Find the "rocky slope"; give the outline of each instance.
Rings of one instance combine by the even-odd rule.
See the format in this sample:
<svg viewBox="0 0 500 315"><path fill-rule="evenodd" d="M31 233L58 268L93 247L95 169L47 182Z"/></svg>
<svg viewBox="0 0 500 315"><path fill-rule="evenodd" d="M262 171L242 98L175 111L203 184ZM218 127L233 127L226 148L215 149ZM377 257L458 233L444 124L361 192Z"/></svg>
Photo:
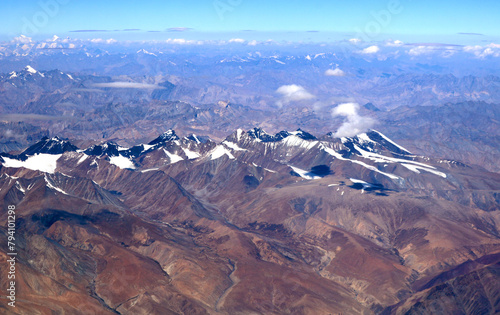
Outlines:
<svg viewBox="0 0 500 315"><path fill-rule="evenodd" d="M198 135L179 136L174 130L168 130L147 143L126 148L109 141L80 149L61 138L46 138L18 154L1 154L0 198L5 206L16 203L18 210L19 283L19 314L49 314L53 311L88 314L332 314L415 314L443 312L473 314L491 314L500 311L498 304L499 204L500 178L498 174L454 161L416 155L375 130L349 138L335 138L330 134L318 137L304 131L283 131L273 135L257 127L246 132L239 129L222 141L214 141Z"/></svg>

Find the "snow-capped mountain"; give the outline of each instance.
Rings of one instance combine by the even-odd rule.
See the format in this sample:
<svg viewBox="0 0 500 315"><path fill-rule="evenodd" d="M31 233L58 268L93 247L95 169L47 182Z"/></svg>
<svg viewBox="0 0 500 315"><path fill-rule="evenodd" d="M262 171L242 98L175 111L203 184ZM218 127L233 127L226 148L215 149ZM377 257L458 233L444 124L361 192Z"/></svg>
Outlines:
<svg viewBox="0 0 500 315"><path fill-rule="evenodd" d="M350 138L336 138L331 135L315 136L301 130L280 132L272 136L259 128L246 131L239 129L218 143L195 134L180 138L174 130L168 130L148 143L126 148L110 141L80 149L61 138L44 138L18 155L0 154L0 199L7 204L16 204L20 224L16 231L26 246L19 249L19 273L32 272L32 279L45 279L44 288L62 288L87 307L104 314L110 309L140 313L143 305L148 312L162 304L158 312L185 313L223 312L230 314L250 311L254 304L244 299L234 307L228 302L241 293L275 305L267 293L246 289L255 286L270 291L281 281L280 294L307 299L312 293L318 303L311 305L312 313L350 308L369 313L374 309L387 310L401 302L414 307L413 298L431 299L425 294L439 286L464 283L473 283L486 290L478 296L490 296L496 289L495 285L483 286L471 276L477 272L495 278L491 269L498 262L499 238L498 203L500 175L448 160L439 160L414 154L378 131L372 130ZM262 313L292 313L295 300L281 300L278 306L263 306ZM21 285L24 291L37 296L51 296L51 291ZM56 304L47 298L39 300L52 309L58 307L73 308L72 303ZM148 288L142 297L137 297L137 288ZM289 283L291 275L298 272L303 275ZM126 280L125 286L108 285ZM128 276L131 269L141 277Z"/></svg>
<svg viewBox="0 0 500 315"><path fill-rule="evenodd" d="M171 141L179 140L179 138L175 133L175 131L170 129L149 143L147 144L152 145L154 145L164 143Z"/></svg>
<svg viewBox="0 0 500 315"><path fill-rule="evenodd" d="M446 178L446 170L442 165L438 166L443 171L438 171L435 166L421 162L426 161L434 164L438 162L425 157L417 157L379 132L374 130L359 135L353 138L333 138L330 134L320 139L300 129L294 132L282 131L274 135L270 135L260 128L255 128L247 132L239 130L229 136L222 142L217 144L210 140L201 142L198 136L194 135L180 139L173 130L169 130L147 144L141 144L128 148L122 147L115 143L110 142L94 145L81 151L67 140L63 140L57 137L50 138L46 137L37 143L24 150L20 155L13 157L22 161L28 157L40 154L61 155L67 152L76 152L80 155L100 157L121 157L135 161L139 164L147 164L144 157L159 152L164 152L170 161L191 160L201 160L208 156L215 160L225 155L234 159L238 158L254 164L259 163L287 166L294 163L301 167L309 169L320 162L327 165L339 163L355 164L359 170L365 169L369 171L369 177L376 178L386 177L393 180L405 187L401 181L404 177L384 171L390 165L390 169L398 171L405 168L418 174L422 171ZM453 162L447 162L447 167Z"/></svg>
<svg viewBox="0 0 500 315"><path fill-rule="evenodd" d="M53 37L38 41L22 35L0 45L0 153L0 170L1 234L12 239L12 205L15 209L17 311L21 314L372 314L499 314L500 270L500 150L498 133L500 121L500 46L496 43L480 43L487 35L467 37L478 46L450 46L437 43L377 42L374 54L365 54L368 42L296 43L245 40L195 41L179 38L157 41L118 42L111 38L88 40ZM196 36L189 32L163 32L168 37ZM354 124L377 128L354 135L347 130L367 130ZM0 248L0 256L9 258L6 246ZM0 303L0 314L12 311ZM2 274L9 265L0 264Z"/></svg>
<svg viewBox="0 0 500 315"><path fill-rule="evenodd" d="M285 177L291 174L305 180L310 180L332 178L355 179L385 190L398 191L425 187L437 189L445 187L456 189L463 188L469 185L460 172L469 171L470 167L456 161L430 159L424 156L416 156L378 131L373 130L358 135L352 138L335 138L330 134L318 138L300 129L293 132L283 131L271 136L258 127L245 132L241 128L219 143L209 140L199 141L204 138L193 135L181 138L172 130L168 130L147 144L141 144L128 148L109 142L94 145L82 151L68 141L57 138L45 138L27 149L17 156L3 154L8 161L3 166L42 169L38 166L33 167L33 159L43 158L51 166L41 167L52 172L56 171L55 162L62 164L61 169L70 174L77 169L103 165L113 165L118 168L138 171L166 169L177 163L189 169L213 163L234 164L243 163L269 173L275 173ZM75 166L75 169L66 169Z"/></svg>
<svg viewBox="0 0 500 315"><path fill-rule="evenodd" d="M299 129L294 132L282 131L274 135L270 135L260 128L255 128L249 131L248 130L248 135L253 138L261 140L263 142L276 142L280 141L289 136L293 135L298 137L304 140L312 140L317 139L312 135Z"/></svg>
<svg viewBox="0 0 500 315"><path fill-rule="evenodd" d="M45 137L35 144L31 146L22 152L21 155L30 156L43 153L56 155L58 154L62 154L66 152L70 152L78 150L78 148L72 144L67 140L63 140L56 136L51 138Z"/></svg>

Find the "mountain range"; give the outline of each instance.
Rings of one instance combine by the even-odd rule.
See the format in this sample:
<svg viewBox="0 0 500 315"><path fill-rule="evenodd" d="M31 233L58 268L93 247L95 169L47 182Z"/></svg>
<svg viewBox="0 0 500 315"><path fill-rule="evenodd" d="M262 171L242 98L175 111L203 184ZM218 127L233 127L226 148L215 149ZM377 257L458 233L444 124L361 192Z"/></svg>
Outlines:
<svg viewBox="0 0 500 315"><path fill-rule="evenodd" d="M130 77L113 78L109 76L66 73L58 70L38 71L29 65L20 71L14 71L0 76L0 92L3 97L0 101L0 151L7 152L20 150L44 136L59 136L73 139L85 146L102 139L116 142L128 147L146 141L164 130L172 127L181 132L203 134L220 141L237 128L249 129L255 126L277 132L283 129L299 129L310 130L318 134L337 129L343 123L340 118L332 117L331 112L342 99L315 102L314 106L307 103L290 104L280 108L273 103L263 102L247 96L242 103L230 101L225 94L229 89L222 85L218 88L195 88L196 84L191 81L170 80L148 77L140 82ZM500 117L499 104L483 101L464 101L458 96L453 103L446 103L446 98L440 100L441 104L437 106L408 105L390 109L370 102L361 107L360 114L374 119L379 129L384 128L391 137L419 154L439 158L448 158L483 167L490 171L499 172L497 161L500 155L497 143ZM394 87L400 86L402 90L416 89L415 84L421 86L425 82L438 80L436 76L423 78L407 76L404 80L400 78L386 83L394 90L382 92L386 95L401 95ZM456 89L463 84L469 88L478 84L476 79L470 77L462 82L453 81L447 89ZM365 94L379 89L372 86L364 92L367 99L378 99L373 95ZM495 77L484 80L495 90ZM210 103L205 103L201 94L211 94ZM424 103L421 99L414 103ZM189 95L185 102L181 100Z"/></svg>
<svg viewBox="0 0 500 315"><path fill-rule="evenodd" d="M500 314L500 207L500 82L499 45L486 43L475 46L389 41L373 43L350 41L320 44L265 41L199 41L179 40L131 42L58 38L37 42L24 35L0 44L0 197L4 210L16 205L16 314L423 314ZM11 313L13 309L0 302L0 313ZM5 240L10 233L2 223L0 233ZM9 265L0 263L0 274L7 274ZM0 287L7 288L8 278L1 276ZM8 259L7 248L1 247L0 257ZM8 211L1 211L0 218L7 223Z"/></svg>
<svg viewBox="0 0 500 315"><path fill-rule="evenodd" d="M417 314L440 313L493 314L499 311L500 273L499 208L500 174L455 160L421 155L374 129L350 137L336 137L334 133L314 134L301 129L270 134L260 127L237 130L220 140L203 135L167 130L139 144L125 146L109 140L91 143L48 136L24 149L0 155L0 198L5 205L17 204L17 218L19 294L23 299L16 311L20 314L49 314L53 312L76 314L333 314ZM0 272L5 273L6 264L1 264ZM0 255L6 257L5 249L0 249Z"/></svg>

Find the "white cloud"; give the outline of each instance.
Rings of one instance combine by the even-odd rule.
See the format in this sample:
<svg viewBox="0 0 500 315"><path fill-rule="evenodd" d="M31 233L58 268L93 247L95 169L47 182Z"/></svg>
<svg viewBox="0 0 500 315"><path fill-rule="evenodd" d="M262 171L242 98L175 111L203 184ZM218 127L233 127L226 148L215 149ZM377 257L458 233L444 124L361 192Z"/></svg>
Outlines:
<svg viewBox="0 0 500 315"><path fill-rule="evenodd" d="M351 38L353 39L349 39L349 42L353 44L357 44L361 42L363 40L356 38Z"/></svg>
<svg viewBox="0 0 500 315"><path fill-rule="evenodd" d="M20 35L19 37L15 37L14 36L13 41L18 43L27 44L32 42L32 38L28 37L24 35Z"/></svg>
<svg viewBox="0 0 500 315"><path fill-rule="evenodd" d="M259 43L255 40L251 40L253 41L248 42L248 46L255 46Z"/></svg>
<svg viewBox="0 0 500 315"><path fill-rule="evenodd" d="M169 44L188 45L200 45L205 43L202 41L191 40L187 40L182 38L173 38L175 39L170 38L166 40L166 43Z"/></svg>
<svg viewBox="0 0 500 315"><path fill-rule="evenodd" d="M167 43L172 44L186 44L187 42L187 40L183 39L172 39L170 38L166 40Z"/></svg>
<svg viewBox="0 0 500 315"><path fill-rule="evenodd" d="M380 50L380 48L378 46L374 45L369 47L368 47L364 49L363 49L361 53L366 54L374 54L379 52Z"/></svg>
<svg viewBox="0 0 500 315"><path fill-rule="evenodd" d="M484 49L483 48L482 46L477 45L475 46L466 46L464 47L464 51L469 52L474 52L480 50Z"/></svg>
<svg viewBox="0 0 500 315"><path fill-rule="evenodd" d="M365 132L375 125L376 121L369 117L364 117L359 115L358 111L360 107L358 103L345 103L339 105L332 110L332 117L346 117L346 121L342 124L335 134L334 133L335 137L352 137L361 133Z"/></svg>
<svg viewBox="0 0 500 315"><path fill-rule="evenodd" d="M357 111L359 108L359 104L355 103L343 103L334 108L332 112L334 116L348 116L357 115Z"/></svg>
<svg viewBox="0 0 500 315"><path fill-rule="evenodd" d="M93 87L104 88L123 88L142 89L162 89L164 88L160 86L155 84L151 84L132 82L110 82L108 83L98 83L92 84Z"/></svg>
<svg viewBox="0 0 500 315"><path fill-rule="evenodd" d="M245 40L243 39L237 38L233 38L235 39L231 39L230 38L229 43L245 43Z"/></svg>
<svg viewBox="0 0 500 315"><path fill-rule="evenodd" d="M491 55L495 55L495 51L491 48L490 49L489 47L485 49L479 56L479 57L484 58Z"/></svg>
<svg viewBox="0 0 500 315"><path fill-rule="evenodd" d="M277 102L277 105L280 106L288 104L293 102L303 101L313 99L316 97L310 93L303 87L298 85L293 84L291 85L286 85L282 86L276 90L276 93L281 94L282 96L281 100Z"/></svg>
<svg viewBox="0 0 500 315"><path fill-rule="evenodd" d="M91 39L90 42L98 44L100 43L111 44L117 43L117 40L110 38L112 39L107 39L97 38L95 39Z"/></svg>
<svg viewBox="0 0 500 315"><path fill-rule="evenodd" d="M408 52L409 55L413 56L417 56L434 52L435 48L436 47L428 46L418 46L411 48Z"/></svg>
<svg viewBox="0 0 500 315"><path fill-rule="evenodd" d="M392 41L388 41L384 44L387 46L392 47L398 47L404 45L404 42L403 42L399 40L396 40Z"/></svg>
<svg viewBox="0 0 500 315"><path fill-rule="evenodd" d="M454 55L458 50L459 49L455 46L449 46L442 44L429 44L425 45L422 45L416 46L407 51L407 53L411 56L417 56L424 55L437 54L444 58L448 58Z"/></svg>
<svg viewBox="0 0 500 315"><path fill-rule="evenodd" d="M345 76L345 72L338 68L334 69L329 69L325 71L325 75L328 76Z"/></svg>
<svg viewBox="0 0 500 315"><path fill-rule="evenodd" d="M489 56L498 57L500 57L500 46L499 44L491 43L491 44L484 46L477 45L475 46L466 46L462 49L466 52L472 53L477 57L483 59Z"/></svg>

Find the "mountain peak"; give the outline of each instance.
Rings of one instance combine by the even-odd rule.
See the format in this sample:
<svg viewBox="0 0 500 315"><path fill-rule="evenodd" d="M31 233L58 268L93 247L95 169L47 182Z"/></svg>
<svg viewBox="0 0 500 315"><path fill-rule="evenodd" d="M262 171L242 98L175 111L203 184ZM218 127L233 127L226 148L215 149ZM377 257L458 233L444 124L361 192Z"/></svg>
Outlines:
<svg viewBox="0 0 500 315"><path fill-rule="evenodd" d="M170 129L165 132L152 141L147 144L151 145L155 145L161 143L165 143L171 141L179 140L180 138L178 137L173 129Z"/></svg>
<svg viewBox="0 0 500 315"><path fill-rule="evenodd" d="M406 155L411 154L411 152L403 147L399 145L380 132L375 130L370 130L370 131L366 133L367 137L372 140L382 145L391 151L395 153Z"/></svg>
<svg viewBox="0 0 500 315"><path fill-rule="evenodd" d="M277 142L282 140L292 135L296 136L304 140L316 140L316 137L311 134L304 131L299 128L298 130L293 132L289 132L285 130L279 132L274 135L267 134L263 129L257 127L247 132L248 134L252 138L261 140L263 142Z"/></svg>
<svg viewBox="0 0 500 315"><path fill-rule="evenodd" d="M279 139L276 138L276 136L273 136L264 131L262 128L256 127L251 130L250 130L246 133L252 138L257 139L263 142L275 142L280 140L284 138L285 137L282 137Z"/></svg>
<svg viewBox="0 0 500 315"><path fill-rule="evenodd" d="M29 65L28 65L23 69L26 71L33 74L36 74L38 71L34 69L34 68Z"/></svg>
<svg viewBox="0 0 500 315"><path fill-rule="evenodd" d="M146 55L157 56L157 55L148 51L144 49L141 49L137 51L136 54L142 54Z"/></svg>
<svg viewBox="0 0 500 315"><path fill-rule="evenodd" d="M364 150L371 152L377 152L383 150L389 151L393 154L402 156L406 156L411 155L411 152L401 146L381 133L375 130L370 130L364 133L361 133L353 137L344 137L340 138L341 142L346 147L352 152L358 154L358 149ZM328 133L327 136L335 138L335 137L332 133ZM360 148L356 149L356 146Z"/></svg>
<svg viewBox="0 0 500 315"><path fill-rule="evenodd" d="M46 76L42 73L33 68L32 66L28 65L22 70L24 71L20 72L25 75L33 75L37 74L42 77L44 77Z"/></svg>
<svg viewBox="0 0 500 315"><path fill-rule="evenodd" d="M304 140L316 140L317 138L313 135L307 132L306 132L299 128L297 131L289 133L298 137Z"/></svg>
<svg viewBox="0 0 500 315"><path fill-rule="evenodd" d="M194 134L192 134L186 137L185 138L189 140L193 141L199 144L202 143L207 143L210 139L209 137L205 136L201 136Z"/></svg>
<svg viewBox="0 0 500 315"><path fill-rule="evenodd" d="M79 149L67 140L63 140L56 136L51 138L43 137L40 141L26 149L26 150L22 152L22 155L33 155L42 153L51 154L61 154L65 152L75 151Z"/></svg>
<svg viewBox="0 0 500 315"><path fill-rule="evenodd" d="M118 156L119 154L118 150L119 148L118 144L117 144L113 142L107 142L105 143L91 146L84 151L85 154L90 155L97 156L101 156L105 154L109 156Z"/></svg>

